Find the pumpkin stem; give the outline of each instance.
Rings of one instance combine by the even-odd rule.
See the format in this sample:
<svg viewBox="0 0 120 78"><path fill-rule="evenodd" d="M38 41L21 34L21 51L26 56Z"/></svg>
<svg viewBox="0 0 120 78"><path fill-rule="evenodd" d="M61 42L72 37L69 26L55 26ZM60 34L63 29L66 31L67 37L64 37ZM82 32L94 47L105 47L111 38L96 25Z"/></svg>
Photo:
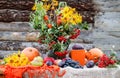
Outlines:
<svg viewBox="0 0 120 78"><path fill-rule="evenodd" d="M30 52L32 52L32 49L30 49Z"/></svg>

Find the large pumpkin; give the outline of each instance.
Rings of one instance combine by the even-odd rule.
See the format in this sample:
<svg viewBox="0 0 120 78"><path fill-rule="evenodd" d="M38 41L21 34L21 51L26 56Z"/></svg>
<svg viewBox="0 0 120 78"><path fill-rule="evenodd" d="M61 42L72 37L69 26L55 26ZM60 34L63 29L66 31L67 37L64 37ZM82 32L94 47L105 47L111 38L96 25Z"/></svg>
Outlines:
<svg viewBox="0 0 120 78"><path fill-rule="evenodd" d="M87 52L86 53L86 58L89 60L93 60L95 63L98 62L99 58L103 56L104 53L99 49L97 48L93 48L91 49Z"/></svg>
<svg viewBox="0 0 120 78"><path fill-rule="evenodd" d="M32 61L36 56L40 56L40 55L39 51L35 48L31 47L29 47L25 48L22 52L23 53L27 56L30 61Z"/></svg>

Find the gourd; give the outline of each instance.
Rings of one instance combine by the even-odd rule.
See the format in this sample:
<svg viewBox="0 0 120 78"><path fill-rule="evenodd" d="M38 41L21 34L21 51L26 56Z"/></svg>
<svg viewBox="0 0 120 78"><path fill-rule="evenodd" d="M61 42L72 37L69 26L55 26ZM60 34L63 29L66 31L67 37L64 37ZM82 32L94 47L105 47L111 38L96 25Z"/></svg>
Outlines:
<svg viewBox="0 0 120 78"><path fill-rule="evenodd" d="M99 58L103 56L104 53L102 52L103 51L98 48L94 48L90 49L87 53L86 51L86 56L87 60L93 60L95 63L98 62Z"/></svg>
<svg viewBox="0 0 120 78"><path fill-rule="evenodd" d="M28 47L24 49L23 49L22 53L23 53L27 56L30 61L32 61L35 57L40 56L40 53L39 52L36 48L32 47Z"/></svg>

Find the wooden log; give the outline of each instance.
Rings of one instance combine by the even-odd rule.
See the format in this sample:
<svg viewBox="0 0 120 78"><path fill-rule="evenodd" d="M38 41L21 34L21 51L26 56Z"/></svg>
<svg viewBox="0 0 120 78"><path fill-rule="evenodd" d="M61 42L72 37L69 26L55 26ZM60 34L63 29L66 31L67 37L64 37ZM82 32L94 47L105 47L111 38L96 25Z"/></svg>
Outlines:
<svg viewBox="0 0 120 78"><path fill-rule="evenodd" d="M0 9L10 9L23 10L31 10L32 7L34 3L34 0L0 0Z"/></svg>
<svg viewBox="0 0 120 78"><path fill-rule="evenodd" d="M2 41L6 40L4 41L8 40L19 41L36 41L37 39L37 35L38 37L39 32L13 32L9 31L11 32L5 31L7 32L0 32L0 37L1 35L0 40Z"/></svg>
<svg viewBox="0 0 120 78"><path fill-rule="evenodd" d="M5 8L10 9L23 10L31 10L32 7L35 1L36 0L0 0L0 9L7 9ZM66 1L68 4L69 5L73 7L78 9L80 12L80 10L83 11L89 11L87 10L91 11L89 10L93 11L94 9L92 0L58 0L61 1Z"/></svg>
<svg viewBox="0 0 120 78"><path fill-rule="evenodd" d="M30 27L28 22L9 22L11 23L0 22L0 31L10 31L19 32L23 32L36 31L31 27Z"/></svg>
<svg viewBox="0 0 120 78"><path fill-rule="evenodd" d="M67 2L69 6L70 4L70 6L75 8L79 11L95 11L94 4L92 1L93 0L68 0Z"/></svg>
<svg viewBox="0 0 120 78"><path fill-rule="evenodd" d="M40 44L37 42L24 42L20 41L22 42L16 41L0 41L0 50L12 51L15 51L22 50L27 47L34 47L41 51L46 51L47 50L47 46L44 44ZM1 52L2 52L3 51L1 51Z"/></svg>
<svg viewBox="0 0 120 78"><path fill-rule="evenodd" d="M7 9L3 9L5 10L0 10L0 21L2 22L6 22L19 21L24 22L25 21L29 21L29 13L31 12L26 10L24 11L13 10Z"/></svg>
<svg viewBox="0 0 120 78"><path fill-rule="evenodd" d="M12 21L21 22L28 22L29 20L29 18L31 11L23 10L24 11L17 10L3 9L5 10L0 10L0 22L14 22ZM79 12L83 17L83 21L87 21L89 23L94 23L94 18L95 12L87 11L79 11Z"/></svg>

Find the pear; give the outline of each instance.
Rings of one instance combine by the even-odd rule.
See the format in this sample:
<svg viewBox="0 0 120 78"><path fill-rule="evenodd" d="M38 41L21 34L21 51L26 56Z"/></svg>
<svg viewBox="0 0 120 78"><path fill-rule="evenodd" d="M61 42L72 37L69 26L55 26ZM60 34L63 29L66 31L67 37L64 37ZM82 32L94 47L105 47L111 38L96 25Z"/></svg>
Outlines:
<svg viewBox="0 0 120 78"><path fill-rule="evenodd" d="M42 66L43 64L43 58L40 56L35 57L31 62L31 65L38 66Z"/></svg>

